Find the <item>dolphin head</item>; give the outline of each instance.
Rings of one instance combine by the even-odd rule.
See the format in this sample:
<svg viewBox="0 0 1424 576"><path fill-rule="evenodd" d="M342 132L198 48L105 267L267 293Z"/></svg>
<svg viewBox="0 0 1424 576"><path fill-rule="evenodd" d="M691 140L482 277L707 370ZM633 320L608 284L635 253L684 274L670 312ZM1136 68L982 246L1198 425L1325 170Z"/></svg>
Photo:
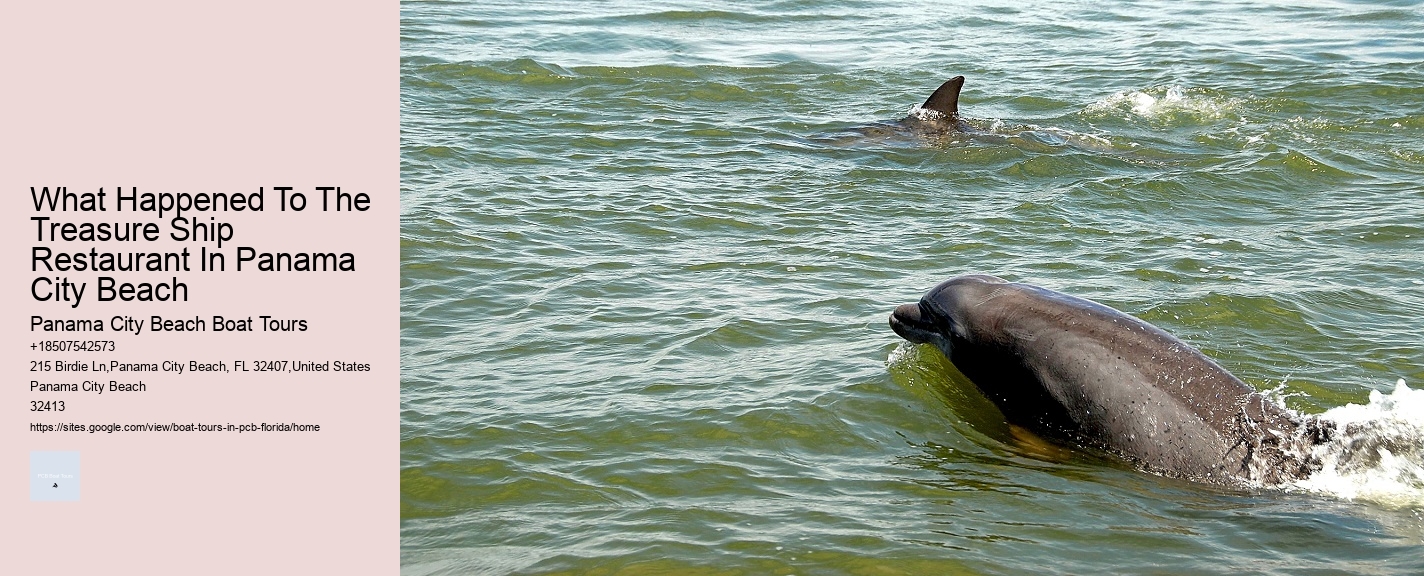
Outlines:
<svg viewBox="0 0 1424 576"><path fill-rule="evenodd" d="M990 296L998 284L1006 284L1005 280L990 275L967 275L953 278L938 285L925 294L918 303L899 305L890 316L889 324L896 333L910 342L934 344L949 358L956 342L972 341L972 316L973 308Z"/></svg>

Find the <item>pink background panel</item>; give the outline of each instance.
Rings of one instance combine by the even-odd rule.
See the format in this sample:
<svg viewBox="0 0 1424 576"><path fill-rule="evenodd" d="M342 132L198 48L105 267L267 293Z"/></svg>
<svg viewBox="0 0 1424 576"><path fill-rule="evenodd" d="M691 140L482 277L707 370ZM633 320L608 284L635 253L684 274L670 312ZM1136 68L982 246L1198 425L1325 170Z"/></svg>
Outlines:
<svg viewBox="0 0 1424 576"><path fill-rule="evenodd" d="M0 187L6 200L0 347L6 378L0 382L0 500L7 538L0 572L19 574L393 574L399 571L399 18L397 2L7 2L0 10L0 58L5 96L0 129ZM250 193L267 186L265 212L192 213L233 224L236 237L221 249L229 255L228 273L115 273L122 281L159 282L176 275L190 287L188 303L96 302L96 272L31 273L30 248L42 244L57 250L197 250L214 244L167 241L167 217L113 210L113 190L120 185L148 192ZM32 394L29 360L160 362L164 360L212 362L261 359L365 362L373 369L363 373L102 375L102 379L143 380L149 391L129 394ZM39 243L35 236L29 186L67 186L71 192L109 191L109 212L44 214L72 222L156 221L163 226L166 240L155 243ZM31 314L60 318L259 316L306 319L307 332L157 334L87 333L46 335L28 330ZM86 423L317 423L319 433L34 433L30 422ZM30 502L27 484L29 453L38 449L81 452L82 494L80 502ZM354 253L356 273L232 272L237 245L266 251ZM90 282L80 308L32 299L29 282L40 274ZM29 344L47 337L115 339L118 353L31 352ZM369 212L321 213L315 186L333 186L372 197ZM305 213L278 212L275 185L306 192L311 202ZM65 398L65 413L30 413L28 400Z"/></svg>

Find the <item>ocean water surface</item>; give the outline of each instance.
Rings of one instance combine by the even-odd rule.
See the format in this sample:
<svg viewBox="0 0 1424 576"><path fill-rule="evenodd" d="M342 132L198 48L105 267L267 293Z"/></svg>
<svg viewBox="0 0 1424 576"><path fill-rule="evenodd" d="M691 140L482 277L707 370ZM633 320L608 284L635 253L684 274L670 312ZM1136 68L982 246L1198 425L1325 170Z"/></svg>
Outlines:
<svg viewBox="0 0 1424 576"><path fill-rule="evenodd" d="M1424 2L901 2L513 2L411 1L402 3L402 252L401 541L403 574L1424 574L1424 237ZM1286 488L1224 488L1153 476L1111 459L1019 434L936 349L904 343L885 324L890 311L951 276L975 271L1040 285L1104 303L1163 327L1290 408L1353 426L1316 476ZM968 132L922 133L895 126L946 78L967 76L960 107Z"/></svg>

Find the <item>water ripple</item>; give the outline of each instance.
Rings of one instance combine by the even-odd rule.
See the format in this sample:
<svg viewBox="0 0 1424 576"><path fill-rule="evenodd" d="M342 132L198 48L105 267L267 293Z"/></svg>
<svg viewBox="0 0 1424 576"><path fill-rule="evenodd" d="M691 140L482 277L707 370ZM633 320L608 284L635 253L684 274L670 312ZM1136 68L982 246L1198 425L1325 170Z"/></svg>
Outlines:
<svg viewBox="0 0 1424 576"><path fill-rule="evenodd" d="M1424 530L1417 508L1392 509L1310 493L1243 493L1146 476L1119 462L1046 443L1015 429L936 350L901 343L885 326L888 311L951 275L983 271L1088 297L1143 317L1190 342L1257 388L1277 391L1293 409L1318 414L1366 399L1399 379L1424 382L1419 318L1424 317L1424 166L1420 13L1417 3L1215 3L1154 6L993 2L967 6L791 0L740 6L638 2L545 6L506 2L402 3L402 265L401 528L403 573L1090 573L1120 571L1298 573L1325 570L1399 575L1424 570L1416 550ZM961 106L968 132L919 134L895 123L945 78L967 75Z"/></svg>

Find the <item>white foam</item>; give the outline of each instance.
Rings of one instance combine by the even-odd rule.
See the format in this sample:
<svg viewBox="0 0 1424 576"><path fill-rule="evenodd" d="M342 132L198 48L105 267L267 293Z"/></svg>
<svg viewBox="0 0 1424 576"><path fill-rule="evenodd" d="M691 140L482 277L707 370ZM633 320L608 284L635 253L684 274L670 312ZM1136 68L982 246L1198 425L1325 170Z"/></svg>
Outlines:
<svg viewBox="0 0 1424 576"><path fill-rule="evenodd" d="M948 119L948 115L936 110L924 108L919 104L914 104L907 112L907 116L915 118L924 121L934 122Z"/></svg>
<svg viewBox="0 0 1424 576"><path fill-rule="evenodd" d="M1089 106L1087 111L1091 113L1107 113L1124 109L1133 115L1145 118L1153 118L1164 115L1174 115L1183 114L1201 119L1217 119L1227 116L1238 104L1237 100L1203 94L1191 94L1186 88L1173 86L1118 92Z"/></svg>
<svg viewBox="0 0 1424 576"><path fill-rule="evenodd" d="M907 342L900 342L890 353L886 360L886 365L891 367L900 366L911 360L915 348Z"/></svg>
<svg viewBox="0 0 1424 576"><path fill-rule="evenodd" d="M1320 471L1294 484L1295 488L1351 499L1367 500L1393 507L1424 507L1424 390L1411 390L1401 378L1391 393L1371 392L1368 405L1349 404L1329 410L1319 416L1322 421L1334 422L1337 432L1330 441L1314 447L1312 451L1324 466Z"/></svg>
<svg viewBox="0 0 1424 576"><path fill-rule="evenodd" d="M1172 108L1179 108L1184 107L1184 102L1185 91L1179 86L1172 86L1167 88L1166 92L1159 98L1143 92L1135 92L1125 93L1126 99L1132 103L1132 111L1140 116L1152 116Z"/></svg>

